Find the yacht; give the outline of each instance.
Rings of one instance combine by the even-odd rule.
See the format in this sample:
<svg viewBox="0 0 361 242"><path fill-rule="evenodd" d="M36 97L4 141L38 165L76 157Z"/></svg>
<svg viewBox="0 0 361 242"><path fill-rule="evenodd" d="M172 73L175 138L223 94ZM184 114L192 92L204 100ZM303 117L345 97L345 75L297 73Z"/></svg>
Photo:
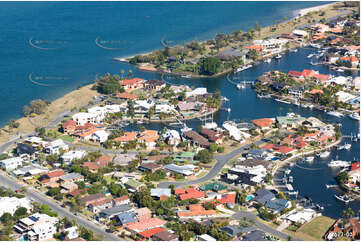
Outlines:
<svg viewBox="0 0 361 242"><path fill-rule="evenodd" d="M347 116L350 117L352 119L360 121L360 115L357 113L353 113Z"/></svg>
<svg viewBox="0 0 361 242"><path fill-rule="evenodd" d="M335 70L338 72L344 72L344 70L339 68Z"/></svg>
<svg viewBox="0 0 361 242"><path fill-rule="evenodd" d="M335 161L333 160L327 165L330 167L347 167L351 166L351 163L346 161L336 160Z"/></svg>
<svg viewBox="0 0 361 242"><path fill-rule="evenodd" d="M344 202L345 203L347 203L353 201L354 199L345 194L346 195L337 195L335 194L336 199L337 199Z"/></svg>
<svg viewBox="0 0 361 242"><path fill-rule="evenodd" d="M279 54L274 57L277 59L278 59L282 58L282 55Z"/></svg>
<svg viewBox="0 0 361 242"><path fill-rule="evenodd" d="M338 150L344 150L342 149L349 150L351 148L351 144L345 143L344 145L340 146L337 147Z"/></svg>
<svg viewBox="0 0 361 242"><path fill-rule="evenodd" d="M331 112L327 112L327 114L332 116L337 117L339 118L345 116L341 113L336 111L329 111Z"/></svg>
<svg viewBox="0 0 361 242"><path fill-rule="evenodd" d="M180 76L183 78L189 78L193 77L189 74L185 75Z"/></svg>
<svg viewBox="0 0 361 242"><path fill-rule="evenodd" d="M240 72L247 69L252 67L252 65L247 65L239 68L237 68L236 72Z"/></svg>
<svg viewBox="0 0 361 242"><path fill-rule="evenodd" d="M306 57L308 58L312 58L314 55L315 54L310 54Z"/></svg>
<svg viewBox="0 0 361 242"><path fill-rule="evenodd" d="M271 98L271 95L269 94L257 94L257 97L260 98Z"/></svg>
<svg viewBox="0 0 361 242"><path fill-rule="evenodd" d="M314 160L314 156L308 156L310 157L306 157L305 160L305 161L310 162L312 162Z"/></svg>
<svg viewBox="0 0 361 242"><path fill-rule="evenodd" d="M325 158L329 156L330 154L330 152L329 151L325 151L319 154L320 159L321 158Z"/></svg>

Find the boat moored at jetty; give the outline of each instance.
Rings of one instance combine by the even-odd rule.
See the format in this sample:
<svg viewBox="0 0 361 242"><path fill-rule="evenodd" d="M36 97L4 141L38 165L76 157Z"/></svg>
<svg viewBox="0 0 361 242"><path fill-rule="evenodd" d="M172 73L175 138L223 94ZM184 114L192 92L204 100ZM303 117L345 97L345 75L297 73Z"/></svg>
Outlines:
<svg viewBox="0 0 361 242"><path fill-rule="evenodd" d="M330 154L330 152L329 151L325 151L319 154L320 159L321 158L325 158L329 156Z"/></svg>
<svg viewBox="0 0 361 242"><path fill-rule="evenodd" d="M351 148L351 144L345 143L344 145L340 146L337 147L338 150L349 150Z"/></svg>
<svg viewBox="0 0 361 242"><path fill-rule="evenodd" d="M345 203L347 203L353 201L354 199L345 194L346 195L336 195L335 193L335 198Z"/></svg>
<svg viewBox="0 0 361 242"><path fill-rule="evenodd" d="M347 116L350 117L352 119L360 121L360 115L357 113L353 113Z"/></svg>
<svg viewBox="0 0 361 242"><path fill-rule="evenodd" d="M342 113L335 111L331 111L326 113L328 114L328 115L340 118L344 116Z"/></svg>
<svg viewBox="0 0 361 242"><path fill-rule="evenodd" d="M314 156L308 156L310 157L306 157L305 160L305 161L310 162L312 162L314 160Z"/></svg>
<svg viewBox="0 0 361 242"><path fill-rule="evenodd" d="M333 161L335 160L331 161L328 165L330 167L347 167L351 166L351 162L344 161L338 160Z"/></svg>

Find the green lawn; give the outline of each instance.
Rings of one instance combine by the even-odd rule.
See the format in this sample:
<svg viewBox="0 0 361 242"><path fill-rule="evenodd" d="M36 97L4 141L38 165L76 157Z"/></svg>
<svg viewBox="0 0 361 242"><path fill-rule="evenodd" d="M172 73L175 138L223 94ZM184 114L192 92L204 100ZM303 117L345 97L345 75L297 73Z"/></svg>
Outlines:
<svg viewBox="0 0 361 242"><path fill-rule="evenodd" d="M74 140L74 138L68 135L62 135L64 136L60 136L59 138L65 141L69 142L73 142Z"/></svg>
<svg viewBox="0 0 361 242"><path fill-rule="evenodd" d="M314 219L309 223L303 226L295 233L288 230L287 229L283 231L296 237L303 240L309 240L318 241L323 240L322 238L323 236L335 221L335 220L328 217L323 216L319 216Z"/></svg>

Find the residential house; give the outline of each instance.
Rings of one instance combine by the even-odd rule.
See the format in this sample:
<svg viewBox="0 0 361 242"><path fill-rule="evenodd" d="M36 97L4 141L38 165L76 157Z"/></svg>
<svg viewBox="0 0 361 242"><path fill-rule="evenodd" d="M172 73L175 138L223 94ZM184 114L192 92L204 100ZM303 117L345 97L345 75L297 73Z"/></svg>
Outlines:
<svg viewBox="0 0 361 242"><path fill-rule="evenodd" d="M120 142L122 144L126 143L130 141L136 140L137 134L137 132L124 132L123 136L118 137L113 140L116 142Z"/></svg>
<svg viewBox="0 0 361 242"><path fill-rule="evenodd" d="M266 238L266 235L264 231L260 230L256 229L258 230L255 230L247 234L242 236L242 241L268 241L268 238Z"/></svg>
<svg viewBox="0 0 361 242"><path fill-rule="evenodd" d="M148 172L153 173L157 171L158 170L162 169L162 165L155 163L144 163L143 165L143 163L137 168L140 170L144 172Z"/></svg>
<svg viewBox="0 0 361 242"><path fill-rule="evenodd" d="M203 235L198 235L198 240L201 241L217 241L217 239L216 239L211 236L207 234L201 234Z"/></svg>
<svg viewBox="0 0 361 242"><path fill-rule="evenodd" d="M127 189L131 192L135 192L140 191L141 188L145 187L145 184L142 183L133 179L130 179L124 184Z"/></svg>
<svg viewBox="0 0 361 242"><path fill-rule="evenodd" d="M76 183L69 181L65 181L67 182L64 182L60 185L63 190L64 193L68 193L74 191L78 189L78 185Z"/></svg>
<svg viewBox="0 0 361 242"><path fill-rule="evenodd" d="M93 140L95 142L103 143L108 139L109 135L105 130L99 130L95 131L95 132L91 134L90 140Z"/></svg>
<svg viewBox="0 0 361 242"><path fill-rule="evenodd" d="M249 159L254 158L252 159L262 160L266 158L268 154L268 153L265 149L261 148L257 149L249 149L247 154L247 158Z"/></svg>
<svg viewBox="0 0 361 242"><path fill-rule="evenodd" d="M98 194L94 194L88 195L86 196L81 198L81 201L84 202L85 207L87 207L91 204L95 204L94 203L103 201L107 199L107 198L104 194L100 193L96 193Z"/></svg>
<svg viewBox="0 0 361 242"><path fill-rule="evenodd" d="M61 182L77 182L84 181L84 176L78 173L72 172L73 173L69 173L61 176L59 179Z"/></svg>
<svg viewBox="0 0 361 242"><path fill-rule="evenodd" d="M216 216L216 210L207 210L201 205L203 204L191 204L189 205L188 206L189 210L183 211L179 211L177 212L177 216L181 219L191 219L189 218L196 219L207 218Z"/></svg>
<svg viewBox="0 0 361 242"><path fill-rule="evenodd" d="M128 195L124 195L113 199L112 201L113 203L113 207L121 205L128 204L130 203L130 200Z"/></svg>
<svg viewBox="0 0 361 242"><path fill-rule="evenodd" d="M140 78L133 78L131 79L125 79L121 81L120 80L120 85L127 91L137 89L144 88L145 84L145 80Z"/></svg>
<svg viewBox="0 0 361 242"><path fill-rule="evenodd" d="M205 196L205 192L201 191L198 190L192 187L187 188L189 189L184 190L184 193L181 193L179 190L177 193L178 197L183 201L184 200L195 198L195 199L204 198Z"/></svg>
<svg viewBox="0 0 361 242"><path fill-rule="evenodd" d="M331 226L324 236L324 239L332 241L336 239L340 234L345 236L341 236L343 237L347 237L353 240L359 240L360 238L360 222L357 220L353 218L346 219L342 219L340 218Z"/></svg>
<svg viewBox="0 0 361 242"><path fill-rule="evenodd" d="M169 232L170 231L162 231L157 233L152 236L152 239L156 241L178 241L179 237L177 234Z"/></svg>
<svg viewBox="0 0 361 242"><path fill-rule="evenodd" d="M207 138L208 138L209 141L218 144L222 144L223 142L224 136L223 134L209 129L204 128L200 131L200 135L201 134Z"/></svg>
<svg viewBox="0 0 361 242"><path fill-rule="evenodd" d="M71 134L75 132L77 126L77 122L73 120L68 120L62 123L62 129L63 133L67 134Z"/></svg>
<svg viewBox="0 0 361 242"><path fill-rule="evenodd" d="M166 87L166 83L164 81L158 80L148 80L145 84L145 88L149 90L154 90L159 91L163 88Z"/></svg>
<svg viewBox="0 0 361 242"><path fill-rule="evenodd" d="M62 176L65 174L64 170L60 169L56 169L56 170L51 171L44 175L40 177L39 181L44 184L48 183L52 183L57 182L60 178Z"/></svg>
<svg viewBox="0 0 361 242"><path fill-rule="evenodd" d="M109 156L103 155L99 157L94 161L96 162L84 162L83 165L84 167L88 167L89 170L93 172L95 172L100 168L104 168L108 166L108 165L112 160L113 159Z"/></svg>
<svg viewBox="0 0 361 242"><path fill-rule="evenodd" d="M127 213L133 211L134 209L130 206L126 204L121 204L123 205L113 206L115 207L110 206L107 208L103 208L99 213L99 217L102 218L106 218L111 220L111 219L115 218L118 214Z"/></svg>
<svg viewBox="0 0 361 242"><path fill-rule="evenodd" d="M256 196L252 199L255 201L261 204L265 204L267 200L268 201L274 199L275 199L275 195L273 193L266 189L262 189L258 190L254 195Z"/></svg>
<svg viewBox="0 0 361 242"><path fill-rule="evenodd" d="M169 145L177 146L181 141L181 138L179 132L175 130L167 130L163 135L163 137L166 143Z"/></svg>
<svg viewBox="0 0 361 242"><path fill-rule="evenodd" d="M138 221L137 220L136 213L135 215L134 211L127 211L129 212L125 212L119 213L114 217L116 222L116 225L125 225L134 222Z"/></svg>
<svg viewBox="0 0 361 242"><path fill-rule="evenodd" d="M304 91L303 87L295 86L291 86L293 87L288 88L288 94L298 98L301 98L303 95L303 89Z"/></svg>
<svg viewBox="0 0 361 242"><path fill-rule="evenodd" d="M56 232L56 223L58 222L58 218L54 217L50 217L49 215L37 213L27 217L19 220L17 224L14 225L14 227L15 231L25 236L31 241L49 240L53 238L53 236Z"/></svg>
<svg viewBox="0 0 361 242"><path fill-rule="evenodd" d="M153 235L154 235L158 233L166 231L166 229L162 227L158 227L144 231L138 233L138 236L139 234L141 238L147 239L151 239Z"/></svg>
<svg viewBox="0 0 361 242"><path fill-rule="evenodd" d="M273 211L274 214L279 213L283 210L289 208L291 208L292 205L290 201L283 199L270 199L272 200L267 200L264 205L268 208Z"/></svg>
<svg viewBox="0 0 361 242"><path fill-rule="evenodd" d="M239 236L239 235L241 232L239 227L234 225L229 225L222 227L218 230L224 231L226 234L228 236L232 238Z"/></svg>
<svg viewBox="0 0 361 242"><path fill-rule="evenodd" d="M95 124L98 123L99 119L98 120L98 115L94 113L89 113L79 112L81 113L74 114L72 117L72 118L77 124L78 125L85 125L87 123Z"/></svg>
<svg viewBox="0 0 361 242"><path fill-rule="evenodd" d="M139 222L135 222L129 223L123 226L126 229L131 232L133 232L137 233L152 229L154 228L161 227L166 223L165 221L158 218L152 218Z"/></svg>
<svg viewBox="0 0 361 242"><path fill-rule="evenodd" d="M130 163L129 162L133 161L133 160L137 159L137 155L135 154L118 154L114 157L113 162L115 165L126 166Z"/></svg>
<svg viewBox="0 0 361 242"><path fill-rule="evenodd" d="M86 155L86 151L80 150L71 150L73 151L69 151L63 154L61 157L64 162L69 163L75 159L81 159Z"/></svg>
<svg viewBox="0 0 361 242"><path fill-rule="evenodd" d="M10 213L12 216L18 208L22 207L26 208L28 212L32 210L33 206L32 205L32 201L25 197L24 198L10 197L0 197L0 217L5 213Z"/></svg>
<svg viewBox="0 0 361 242"><path fill-rule="evenodd" d="M165 188L153 188L149 191L151 192L151 196L154 197L159 198L157 199L169 198L171 195L171 189Z"/></svg>
<svg viewBox="0 0 361 242"><path fill-rule="evenodd" d="M135 94L133 94L126 92L122 92L124 93L117 93L116 96L117 98L125 100L135 100L139 97Z"/></svg>
<svg viewBox="0 0 361 242"><path fill-rule="evenodd" d="M262 130L268 129L272 128L275 121L273 119L267 118L264 118L260 119L256 119L251 121L251 122Z"/></svg>
<svg viewBox="0 0 361 242"><path fill-rule="evenodd" d="M200 190L207 192L207 191L211 191L219 193L225 192L227 189L228 188L224 185L217 182L211 182L213 183L209 183L201 187L200 186Z"/></svg>
<svg viewBox="0 0 361 242"><path fill-rule="evenodd" d="M23 159L19 157L12 157L14 158L3 159L5 160L0 160L0 166L4 169L8 171L13 170L22 165L23 163Z"/></svg>
<svg viewBox="0 0 361 242"><path fill-rule="evenodd" d="M137 139L139 143L144 143L148 149L149 148L155 147L159 137L158 135L158 131L156 130L145 130L143 131L142 131Z"/></svg>
<svg viewBox="0 0 361 242"><path fill-rule="evenodd" d="M45 152L49 154L60 154L60 151L68 151L69 148L67 144L66 145L62 139L58 139L48 143L45 147Z"/></svg>
<svg viewBox="0 0 361 242"><path fill-rule="evenodd" d="M49 170L48 168L40 166L41 165L30 165L14 170L13 170L12 174L15 176L20 177L18 176L32 177L37 175L41 175L48 172Z"/></svg>
<svg viewBox="0 0 361 242"><path fill-rule="evenodd" d="M306 208L300 211L293 211L292 213L286 214L288 215L284 218L287 220L293 223L299 223L304 224L310 222L313 218L317 216L317 212L315 210L308 208Z"/></svg>
<svg viewBox="0 0 361 242"><path fill-rule="evenodd" d="M185 163L190 162L188 163L193 163L195 154L194 152L183 152L176 154L174 157L174 161L177 162Z"/></svg>
<svg viewBox="0 0 361 242"><path fill-rule="evenodd" d="M196 166L190 164L186 165L180 166L173 164L166 164L168 165L164 165L163 168L172 172L181 174L182 175L186 176L193 175L195 170Z"/></svg>
<svg viewBox="0 0 361 242"><path fill-rule="evenodd" d="M205 138L196 132L192 130L191 130L183 133L183 136L187 139L189 139L194 146L199 146L203 148L208 148L210 145L209 141Z"/></svg>
<svg viewBox="0 0 361 242"><path fill-rule="evenodd" d="M139 208L135 210L135 212L137 219L139 222L148 220L152 217L152 213L150 209L146 207L142 207L144 208Z"/></svg>

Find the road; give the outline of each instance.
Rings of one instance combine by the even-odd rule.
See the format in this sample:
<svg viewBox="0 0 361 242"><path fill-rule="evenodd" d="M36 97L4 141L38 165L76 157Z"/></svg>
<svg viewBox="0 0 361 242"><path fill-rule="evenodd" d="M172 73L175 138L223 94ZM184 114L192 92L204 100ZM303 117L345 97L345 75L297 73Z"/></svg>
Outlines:
<svg viewBox="0 0 361 242"><path fill-rule="evenodd" d="M232 218L239 220L243 219L243 217L247 217L250 220L254 221L255 223L254 225L261 230L265 232L273 235L284 240L288 240L289 237L291 237L287 234L281 232L269 226L258 221L257 217L254 213L246 211L240 211L233 215ZM299 241L301 240L293 237L292 240Z"/></svg>
<svg viewBox="0 0 361 242"><path fill-rule="evenodd" d="M104 240L113 241L120 240L120 238L110 233L105 232L100 226L91 221L89 221L81 217L76 216L66 209L61 207L58 203L52 200L45 195L39 192L32 188L27 186L27 192L26 196L29 198L42 204L46 204L50 206L52 210L57 212L60 216L65 217L76 220L78 224L84 226L85 228L93 230L95 234L102 234ZM2 173L0 173L0 184L9 188L13 190L20 190L23 186L12 179L8 177Z"/></svg>
<svg viewBox="0 0 361 242"><path fill-rule="evenodd" d="M244 146L239 148L231 152L224 155L220 155L216 156L215 155L216 163L209 172L208 174L198 179L184 182L167 182L159 183L158 186L160 188L168 188L170 184L171 185L174 185L176 187L180 187L192 185L200 183L205 182L215 177L230 160L237 155L241 154L243 152L250 147L250 145L246 145ZM260 141L255 142L256 145L261 145L264 141L260 140Z"/></svg>

